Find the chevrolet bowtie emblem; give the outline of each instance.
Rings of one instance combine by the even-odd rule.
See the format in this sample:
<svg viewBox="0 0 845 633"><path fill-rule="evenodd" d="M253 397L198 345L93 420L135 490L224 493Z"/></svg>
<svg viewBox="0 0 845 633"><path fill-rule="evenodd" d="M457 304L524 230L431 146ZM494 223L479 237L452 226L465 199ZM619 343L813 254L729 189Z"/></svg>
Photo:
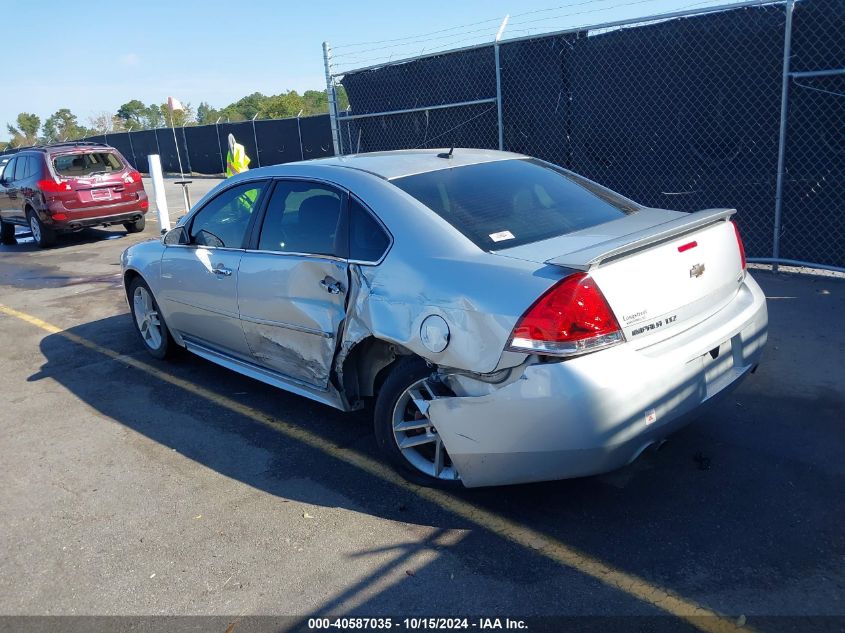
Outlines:
<svg viewBox="0 0 845 633"><path fill-rule="evenodd" d="M704 274L705 270L705 264L696 264L692 266L689 272L690 278L696 277L695 278L699 277Z"/></svg>

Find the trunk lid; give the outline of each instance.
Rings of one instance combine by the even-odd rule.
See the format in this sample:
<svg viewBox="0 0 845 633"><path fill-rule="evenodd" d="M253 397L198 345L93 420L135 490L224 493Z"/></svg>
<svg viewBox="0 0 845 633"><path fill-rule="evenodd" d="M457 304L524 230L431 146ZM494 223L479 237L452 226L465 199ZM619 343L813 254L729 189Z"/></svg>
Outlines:
<svg viewBox="0 0 845 633"><path fill-rule="evenodd" d="M626 340L640 348L663 340L697 324L719 311L734 297L745 277L734 227L726 220L736 211L728 209L712 209L690 214L670 211L647 209L615 221L556 238L497 252L502 255L578 270L588 271L604 295L623 330Z"/></svg>

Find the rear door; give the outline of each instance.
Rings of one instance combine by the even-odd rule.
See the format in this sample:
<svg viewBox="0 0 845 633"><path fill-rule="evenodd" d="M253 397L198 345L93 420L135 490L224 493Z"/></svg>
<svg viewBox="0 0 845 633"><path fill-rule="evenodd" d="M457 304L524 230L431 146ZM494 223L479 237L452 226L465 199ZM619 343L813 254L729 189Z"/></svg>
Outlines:
<svg viewBox="0 0 845 633"><path fill-rule="evenodd" d="M238 278L238 303L243 330L255 362L311 387L327 388L340 328L345 315L348 286L345 226L345 194L329 185L307 181L276 181L263 221L250 249L243 255Z"/></svg>
<svg viewBox="0 0 845 633"><path fill-rule="evenodd" d="M268 182L262 180L244 183L227 188L210 200L194 215L187 228L189 236L188 245L168 245L161 259L160 299L164 304L169 326L184 337L232 356L249 359L250 355L239 320L237 294L239 270L244 252L245 239L253 222Z"/></svg>

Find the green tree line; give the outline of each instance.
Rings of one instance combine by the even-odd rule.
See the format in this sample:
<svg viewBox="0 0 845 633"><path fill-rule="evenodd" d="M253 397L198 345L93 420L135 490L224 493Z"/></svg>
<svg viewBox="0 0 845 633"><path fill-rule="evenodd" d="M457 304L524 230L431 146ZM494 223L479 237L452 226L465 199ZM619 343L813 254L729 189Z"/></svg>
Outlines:
<svg viewBox="0 0 845 633"><path fill-rule="evenodd" d="M301 95L293 90L274 95L265 95L259 92L248 95L220 109L216 109L206 102L202 102L195 108L189 103L183 104L185 110L173 112L172 122L167 103L146 105L136 98L123 104L114 112L104 111L89 117L85 123L81 123L76 115L67 108L61 108L43 121L36 114L21 112L13 123L6 124L11 140L7 143L0 141L0 151L9 147L20 147L79 139L91 136L121 132L175 126L208 125L220 121L232 122L249 120L256 116L260 119L284 118L319 114L329 112L326 91L308 90ZM344 109L349 105L344 88L338 87L339 108Z"/></svg>

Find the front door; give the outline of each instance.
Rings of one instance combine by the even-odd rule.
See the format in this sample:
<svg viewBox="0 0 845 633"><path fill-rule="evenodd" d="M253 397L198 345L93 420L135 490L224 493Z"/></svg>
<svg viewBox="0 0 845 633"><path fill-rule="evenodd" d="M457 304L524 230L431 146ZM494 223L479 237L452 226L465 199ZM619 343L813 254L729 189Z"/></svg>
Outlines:
<svg viewBox="0 0 845 633"><path fill-rule="evenodd" d="M13 157L6 165L2 174L2 184L0 184L0 217L5 220L10 220L14 214L12 211L14 207L16 192L16 186L14 183L14 174L17 162L26 160L19 157Z"/></svg>
<svg viewBox="0 0 845 633"><path fill-rule="evenodd" d="M224 190L204 205L193 217L187 227L189 244L167 246L161 260L160 299L170 328L179 332L183 337L233 356L249 359L250 355L239 320L237 293L239 271L244 253L244 244L253 214L257 209L267 181L258 181L237 185Z"/></svg>
<svg viewBox="0 0 845 633"><path fill-rule="evenodd" d="M341 234L344 194L324 184L301 181L277 181L270 197L256 248L246 251L241 262L238 283L239 310L244 333L255 362L304 384L319 388L327 388L341 325L345 316L348 285L345 238Z"/></svg>

